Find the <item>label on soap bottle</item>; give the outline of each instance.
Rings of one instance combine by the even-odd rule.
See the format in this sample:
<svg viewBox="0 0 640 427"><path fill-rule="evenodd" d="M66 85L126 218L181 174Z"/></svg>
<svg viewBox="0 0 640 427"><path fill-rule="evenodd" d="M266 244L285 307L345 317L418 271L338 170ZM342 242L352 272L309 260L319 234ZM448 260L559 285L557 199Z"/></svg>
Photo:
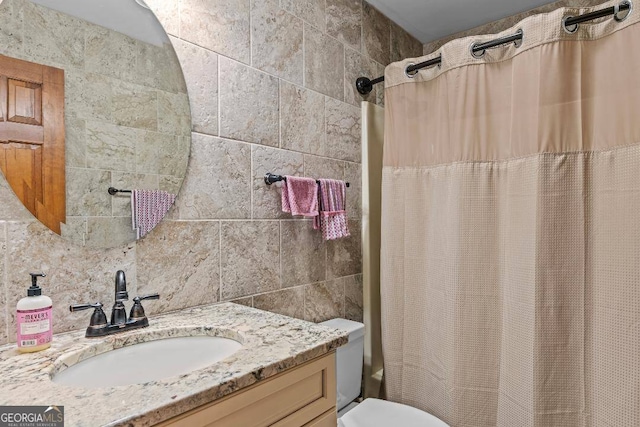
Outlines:
<svg viewBox="0 0 640 427"><path fill-rule="evenodd" d="M18 347L34 347L52 342L52 307L50 307L32 310L17 310L17 316L18 330L17 341Z"/></svg>

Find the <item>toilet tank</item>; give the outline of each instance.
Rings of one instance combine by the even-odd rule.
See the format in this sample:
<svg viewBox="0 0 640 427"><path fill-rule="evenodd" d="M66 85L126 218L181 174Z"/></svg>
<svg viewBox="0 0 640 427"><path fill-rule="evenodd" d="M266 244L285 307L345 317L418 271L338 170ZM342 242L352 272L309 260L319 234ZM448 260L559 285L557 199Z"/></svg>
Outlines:
<svg viewBox="0 0 640 427"><path fill-rule="evenodd" d="M363 371L364 343L364 324L344 319L337 318L322 322L321 325L337 329L346 330L349 334L349 340L347 344L337 349L336 358L337 400L337 409L339 410L346 406L360 396Z"/></svg>

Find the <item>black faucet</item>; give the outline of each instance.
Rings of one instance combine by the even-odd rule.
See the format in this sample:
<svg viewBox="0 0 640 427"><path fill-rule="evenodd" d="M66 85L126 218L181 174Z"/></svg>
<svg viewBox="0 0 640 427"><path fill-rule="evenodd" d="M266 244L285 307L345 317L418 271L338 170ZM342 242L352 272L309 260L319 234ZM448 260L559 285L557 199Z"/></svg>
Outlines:
<svg viewBox="0 0 640 427"><path fill-rule="evenodd" d="M72 312L94 308L94 312L91 317L90 324L86 331L85 337L98 337L108 335L126 330L145 327L149 325L144 309L140 302L144 300L156 300L161 297L157 293L134 298L134 304L131 309L128 320L126 313L126 309L123 302L128 300L128 293L126 287L126 279L124 271L120 270L116 273L115 284L115 302L112 309L111 320L109 324L105 314L102 309L103 305L99 302L94 304L79 304L70 306L70 311Z"/></svg>

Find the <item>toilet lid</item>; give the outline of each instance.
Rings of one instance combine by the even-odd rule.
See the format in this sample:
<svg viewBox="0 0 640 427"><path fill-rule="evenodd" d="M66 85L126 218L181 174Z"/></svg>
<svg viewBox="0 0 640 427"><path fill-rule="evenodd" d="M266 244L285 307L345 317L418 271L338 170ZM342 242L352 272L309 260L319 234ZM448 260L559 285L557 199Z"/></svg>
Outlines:
<svg viewBox="0 0 640 427"><path fill-rule="evenodd" d="M365 400L340 418L338 425L341 427L393 427L397 426L408 427L449 427L445 422L432 415L412 407L392 402L370 398Z"/></svg>

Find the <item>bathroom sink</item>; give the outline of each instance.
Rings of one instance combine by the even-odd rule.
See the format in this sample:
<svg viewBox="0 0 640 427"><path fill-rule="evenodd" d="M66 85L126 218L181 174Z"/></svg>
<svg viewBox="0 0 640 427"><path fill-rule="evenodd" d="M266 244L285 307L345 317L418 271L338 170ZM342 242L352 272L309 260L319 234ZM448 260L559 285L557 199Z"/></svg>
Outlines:
<svg viewBox="0 0 640 427"><path fill-rule="evenodd" d="M72 365L65 369L58 372L52 377L53 381L60 384L90 388L100 388L145 383L188 373L192 371L204 368L228 357L238 351L243 345L237 341L228 338L205 336L191 336L163 339L136 344L112 350L89 358Z"/></svg>

